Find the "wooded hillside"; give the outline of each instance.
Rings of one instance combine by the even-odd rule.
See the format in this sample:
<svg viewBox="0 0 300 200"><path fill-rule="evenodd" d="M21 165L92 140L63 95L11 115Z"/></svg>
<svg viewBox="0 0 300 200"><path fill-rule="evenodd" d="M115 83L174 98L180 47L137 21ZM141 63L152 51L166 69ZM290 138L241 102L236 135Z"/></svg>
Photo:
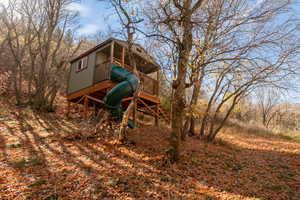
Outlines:
<svg viewBox="0 0 300 200"><path fill-rule="evenodd" d="M98 0L93 3L103 14L103 26L100 33L84 35L80 33L84 1L68 0L7 0L0 3L0 199L213 199L300 200L300 132L299 75L300 25L297 2L290 0L163 0ZM87 60L75 63L74 58L82 59L98 45L112 36L123 44L114 49L114 45L101 49L106 53L94 55L107 60L92 66L109 66L107 75L111 77L113 64L133 79L124 77L116 82L110 77L106 81L111 85L92 97L98 104L89 103L87 95L69 100L66 93L72 67L75 74L90 67ZM107 93L124 80L131 91L112 106L107 104ZM157 104L150 106L141 101L145 109L137 109L139 97L146 85L160 94L147 95ZM141 73L147 59L158 69L157 75ZM82 79L75 79L75 84L82 85ZM148 79L158 84L151 87ZM70 112L71 102L77 106ZM115 50L120 57L114 59ZM88 77L94 81L94 74ZM93 109L93 114L86 112ZM125 107L124 99L128 100Z"/></svg>

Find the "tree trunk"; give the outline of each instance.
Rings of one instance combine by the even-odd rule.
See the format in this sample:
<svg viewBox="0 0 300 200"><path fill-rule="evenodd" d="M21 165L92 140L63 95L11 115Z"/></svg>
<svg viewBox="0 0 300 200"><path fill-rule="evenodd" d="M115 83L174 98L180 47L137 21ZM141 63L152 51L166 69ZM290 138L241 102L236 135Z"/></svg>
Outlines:
<svg viewBox="0 0 300 200"><path fill-rule="evenodd" d="M188 133L189 133L189 136L195 136L195 118L191 118L190 125L190 129Z"/></svg>
<svg viewBox="0 0 300 200"><path fill-rule="evenodd" d="M193 115L193 108L197 105L200 89L200 85L198 81L194 86L192 96L189 107L189 112L190 112L188 116L186 117L186 121L184 127L182 139L184 140L186 135L193 136L195 135L195 119ZM198 80L198 77L197 78Z"/></svg>
<svg viewBox="0 0 300 200"><path fill-rule="evenodd" d="M184 93L185 87L184 89L184 84L180 84L174 91L174 97L172 115L172 131L170 140L170 144L171 148L169 152L169 160L173 163L178 161L180 156L181 137L182 131L182 123L184 118L182 114L182 112L184 108Z"/></svg>
<svg viewBox="0 0 300 200"><path fill-rule="evenodd" d="M13 76L12 80L13 78L13 85L16 99L16 103L17 105L21 104L21 99L18 84L18 74L17 76L18 71L16 65L14 68L13 66L12 78Z"/></svg>
<svg viewBox="0 0 300 200"><path fill-rule="evenodd" d="M121 143L123 143L127 140L126 129L128 124L129 114L130 116L130 111L135 108L135 102L137 102L139 92L140 88L140 85L138 85L137 90L134 92L133 97L130 104L129 105L123 115L123 118L120 127L118 138ZM127 29L127 35L128 53L130 65L133 67L133 74L139 78L139 74L137 69L136 62L135 58L132 51L134 32L129 26Z"/></svg>
<svg viewBox="0 0 300 200"><path fill-rule="evenodd" d="M199 136L202 137L205 135L205 129L207 122L206 122L208 115L209 114L205 114L202 119L201 125L200 129Z"/></svg>
<svg viewBox="0 0 300 200"><path fill-rule="evenodd" d="M191 116L187 116L186 119L185 123L184 124L182 132L181 139L184 140L186 139L186 135L188 135L188 131L190 126L191 118Z"/></svg>
<svg viewBox="0 0 300 200"><path fill-rule="evenodd" d="M126 129L128 124L128 121L131 109L132 109L134 104L133 101L129 104L129 105L124 114L123 113L123 118L121 123L120 125L120 129L118 135L118 140L122 143L124 143L127 139Z"/></svg>
<svg viewBox="0 0 300 200"><path fill-rule="evenodd" d="M191 101L191 108L195 107L196 106L197 106L200 90L201 89L202 75L198 83L194 85L192 98ZM190 136L194 136L195 134L195 119L193 115L191 115L190 122L190 126L188 132Z"/></svg>
<svg viewBox="0 0 300 200"><path fill-rule="evenodd" d="M183 128L183 121L184 117L183 115L183 111L185 107L185 92L186 86L185 82L186 80L187 66L189 62L190 53L192 49L192 38L193 40L192 33L193 27L191 21L192 14L190 8L191 2L189 1L184 3L184 9L182 13L184 17L182 21L183 34L182 37L182 43L181 41L177 43L178 53L179 51L178 68L177 79L173 81L174 95L173 107L172 114L172 131L170 140L170 144L171 148L170 148L168 156L169 156L169 161L172 163L179 161L180 155L181 140L181 136Z"/></svg>

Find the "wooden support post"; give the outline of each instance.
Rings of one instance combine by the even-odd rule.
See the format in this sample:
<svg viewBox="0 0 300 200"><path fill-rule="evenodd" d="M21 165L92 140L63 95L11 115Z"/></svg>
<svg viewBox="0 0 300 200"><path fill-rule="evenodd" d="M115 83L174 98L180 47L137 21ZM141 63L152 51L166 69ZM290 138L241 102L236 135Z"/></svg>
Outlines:
<svg viewBox="0 0 300 200"><path fill-rule="evenodd" d="M156 95L159 96L159 91L160 77L160 73L158 69L157 74L157 82L156 91Z"/></svg>
<svg viewBox="0 0 300 200"><path fill-rule="evenodd" d="M87 117L88 112L87 114L88 110L88 99L85 95L84 102L84 119L87 120L88 115Z"/></svg>
<svg viewBox="0 0 300 200"><path fill-rule="evenodd" d="M158 115L156 115L155 116L155 126L157 126L158 128L159 124L159 119ZM155 110L157 114L159 114L159 104L156 104L156 106Z"/></svg>
<svg viewBox="0 0 300 200"><path fill-rule="evenodd" d="M174 91L173 87L171 87L171 101L170 116L170 126L172 126L172 122L173 118L172 120L173 116L173 105Z"/></svg>
<svg viewBox="0 0 300 200"><path fill-rule="evenodd" d="M70 112L70 108L71 104L70 106L71 102L67 100L67 112L66 116L69 117Z"/></svg>
<svg viewBox="0 0 300 200"><path fill-rule="evenodd" d="M122 54L121 61L122 63L121 64L124 69L125 67L125 47L123 47L122 50Z"/></svg>
<svg viewBox="0 0 300 200"><path fill-rule="evenodd" d="M110 51L110 62L113 63L114 55L114 41L112 41Z"/></svg>
<svg viewBox="0 0 300 200"><path fill-rule="evenodd" d="M93 112L95 118L97 115L97 106L95 102L93 104L93 108L94 114Z"/></svg>
<svg viewBox="0 0 300 200"><path fill-rule="evenodd" d="M133 104L134 102L133 111L133 123L136 124L137 119L136 121L137 115L137 100L136 99L132 100L134 101Z"/></svg>
<svg viewBox="0 0 300 200"><path fill-rule="evenodd" d="M76 103L76 112L80 114L79 115L81 115L80 112L81 114L81 107L79 103Z"/></svg>

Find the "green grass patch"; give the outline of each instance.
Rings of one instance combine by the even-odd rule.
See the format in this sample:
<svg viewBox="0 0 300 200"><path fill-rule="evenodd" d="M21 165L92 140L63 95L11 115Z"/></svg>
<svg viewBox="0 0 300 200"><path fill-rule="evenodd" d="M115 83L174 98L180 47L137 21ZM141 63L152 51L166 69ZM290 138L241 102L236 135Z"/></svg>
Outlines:
<svg viewBox="0 0 300 200"><path fill-rule="evenodd" d="M83 167L84 172L88 175L92 173L93 169L92 168L87 166L88 167Z"/></svg>
<svg viewBox="0 0 300 200"><path fill-rule="evenodd" d="M114 187L121 184L126 184L126 182L121 180L120 178L113 178L111 179L107 182L107 183L108 186L113 187Z"/></svg>
<svg viewBox="0 0 300 200"><path fill-rule="evenodd" d="M170 182L171 180L172 179L168 176L162 176L161 178L160 176L160 181L165 182Z"/></svg>
<svg viewBox="0 0 300 200"><path fill-rule="evenodd" d="M300 143L300 137L294 136L283 134L276 134L277 137L281 139L292 141Z"/></svg>
<svg viewBox="0 0 300 200"><path fill-rule="evenodd" d="M9 187L5 186L0 188L0 192L7 190L8 188Z"/></svg>
<svg viewBox="0 0 300 200"><path fill-rule="evenodd" d="M62 175L65 176L72 174L74 172L71 170L66 170L65 168L62 172Z"/></svg>
<svg viewBox="0 0 300 200"><path fill-rule="evenodd" d="M9 144L8 147L11 148L19 148L23 145L19 143L14 143L16 144Z"/></svg>
<svg viewBox="0 0 300 200"><path fill-rule="evenodd" d="M206 194L202 194L200 195L198 200L216 200L214 198Z"/></svg>
<svg viewBox="0 0 300 200"><path fill-rule="evenodd" d="M102 183L106 180L102 177L100 178L99 178L96 180L100 183Z"/></svg>
<svg viewBox="0 0 300 200"><path fill-rule="evenodd" d="M99 185L95 185L92 190L94 194L96 194L100 193L103 189L103 187Z"/></svg>
<svg viewBox="0 0 300 200"><path fill-rule="evenodd" d="M226 127L230 129L232 132L233 133L245 133L249 135L260 136L266 138L272 138L283 139L289 141L300 143L300 136L296 135L292 132L289 132L288 130L284 132L282 131L280 132L275 130L271 130L261 126L262 125L252 125L244 123L227 123Z"/></svg>
<svg viewBox="0 0 300 200"><path fill-rule="evenodd" d="M38 180L28 186L29 187L35 187L40 186L48 183L44 180Z"/></svg>
<svg viewBox="0 0 300 200"><path fill-rule="evenodd" d="M263 187L266 187L264 188L274 191L278 191L286 189L282 186L278 185L267 185Z"/></svg>
<svg viewBox="0 0 300 200"><path fill-rule="evenodd" d="M20 160L15 162L14 165L17 168L29 167L34 166L42 165L43 163L39 157L34 157L30 159L23 158Z"/></svg>
<svg viewBox="0 0 300 200"><path fill-rule="evenodd" d="M60 198L59 194L53 194L43 199L44 200L56 200L60 199Z"/></svg>
<svg viewBox="0 0 300 200"><path fill-rule="evenodd" d="M287 173L283 173L285 174L280 174L277 176L280 180L281 179L285 181L289 181L293 176L294 175Z"/></svg>
<svg viewBox="0 0 300 200"><path fill-rule="evenodd" d="M259 132L252 134L255 135L256 135L267 138L276 138L285 140L295 142L300 143L300 137L294 136L288 134L278 133L280 134L273 133L270 131L268 132Z"/></svg>

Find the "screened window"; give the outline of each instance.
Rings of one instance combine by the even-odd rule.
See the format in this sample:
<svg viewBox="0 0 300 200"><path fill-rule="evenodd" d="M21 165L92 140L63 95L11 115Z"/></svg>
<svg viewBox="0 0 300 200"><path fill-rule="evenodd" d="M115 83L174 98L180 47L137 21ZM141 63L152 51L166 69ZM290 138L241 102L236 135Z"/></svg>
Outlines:
<svg viewBox="0 0 300 200"><path fill-rule="evenodd" d="M81 71L87 68L88 66L88 57L87 56L83 58L78 61L77 66L77 72Z"/></svg>

